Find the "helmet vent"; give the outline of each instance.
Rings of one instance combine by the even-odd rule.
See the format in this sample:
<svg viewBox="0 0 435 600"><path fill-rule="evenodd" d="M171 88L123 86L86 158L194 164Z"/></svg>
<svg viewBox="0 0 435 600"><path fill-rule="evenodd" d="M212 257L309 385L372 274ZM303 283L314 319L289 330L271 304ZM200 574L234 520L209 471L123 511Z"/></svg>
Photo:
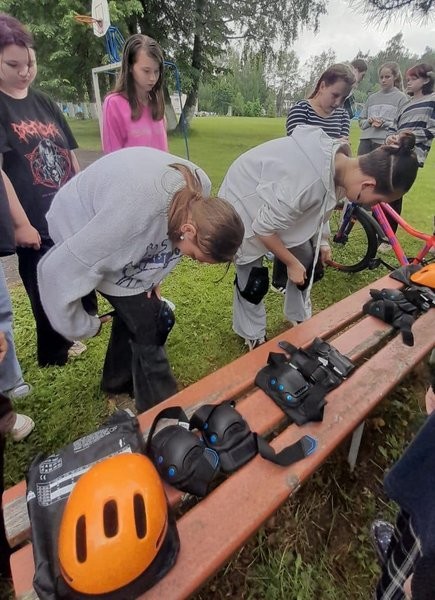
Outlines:
<svg viewBox="0 0 435 600"><path fill-rule="evenodd" d="M76 526L76 548L77 558L78 562L83 563L86 561L87 557L86 532L86 519L84 515L79 517Z"/></svg>
<svg viewBox="0 0 435 600"><path fill-rule="evenodd" d="M142 494L135 494L133 499L134 507L134 513L135 519L136 531L138 538L143 539L146 534L146 517L144 500Z"/></svg>
<svg viewBox="0 0 435 600"><path fill-rule="evenodd" d="M105 503L103 513L103 518L104 530L106 537L110 538L116 536L118 532L118 510L116 502L117 501L111 500Z"/></svg>

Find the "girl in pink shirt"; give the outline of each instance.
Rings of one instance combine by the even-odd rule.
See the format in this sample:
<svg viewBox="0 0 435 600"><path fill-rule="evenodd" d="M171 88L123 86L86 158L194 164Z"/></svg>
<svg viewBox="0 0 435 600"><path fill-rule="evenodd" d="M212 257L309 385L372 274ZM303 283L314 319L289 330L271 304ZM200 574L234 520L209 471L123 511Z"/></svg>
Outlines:
<svg viewBox="0 0 435 600"><path fill-rule="evenodd" d="M114 91L107 96L103 105L103 131L102 135L103 151L109 153L126 147L145 146L167 151L168 146L164 113L165 107L162 87L163 77L163 57L161 49L155 40L142 34L135 34L128 39L124 45L121 68Z"/></svg>

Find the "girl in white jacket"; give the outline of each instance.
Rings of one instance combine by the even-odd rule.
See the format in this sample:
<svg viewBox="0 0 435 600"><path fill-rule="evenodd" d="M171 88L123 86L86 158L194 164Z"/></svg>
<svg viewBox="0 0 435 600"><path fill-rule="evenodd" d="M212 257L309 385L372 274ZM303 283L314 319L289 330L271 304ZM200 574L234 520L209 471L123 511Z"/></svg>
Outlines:
<svg viewBox="0 0 435 600"><path fill-rule="evenodd" d="M316 246L320 246L320 258L325 263L330 258L328 218L339 198L344 196L365 206L370 206L380 202L391 202L411 187L417 172L418 163L413 149L416 138L411 134L403 133L395 146L383 146L369 154L356 158L350 158L348 145L332 139L321 130L310 126L300 125L294 131L292 136L269 141L244 153L231 165L218 194L231 202L242 219L245 229L243 242L236 256L237 284L234 291L233 316L233 329L252 350L266 339L266 315L263 301L254 292L254 303L248 299L252 294L251 285L262 288L255 276L248 280L252 269L261 266L264 254L269 251L286 265L288 278L285 297L284 314L288 320L300 322L310 317L309 287L301 294L296 285L304 286L307 276L306 269L313 261L312 237Z"/></svg>

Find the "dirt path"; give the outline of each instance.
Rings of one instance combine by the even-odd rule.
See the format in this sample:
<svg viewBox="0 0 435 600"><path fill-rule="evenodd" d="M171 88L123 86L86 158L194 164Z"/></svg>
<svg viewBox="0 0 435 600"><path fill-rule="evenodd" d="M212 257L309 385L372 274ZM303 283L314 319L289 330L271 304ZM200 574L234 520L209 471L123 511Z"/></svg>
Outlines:
<svg viewBox="0 0 435 600"><path fill-rule="evenodd" d="M2 263L4 268L6 279L9 287L22 283L21 282L18 272L16 255L13 256L2 258ZM86 168L88 166L103 154L101 152L78 149L75 151L82 169Z"/></svg>

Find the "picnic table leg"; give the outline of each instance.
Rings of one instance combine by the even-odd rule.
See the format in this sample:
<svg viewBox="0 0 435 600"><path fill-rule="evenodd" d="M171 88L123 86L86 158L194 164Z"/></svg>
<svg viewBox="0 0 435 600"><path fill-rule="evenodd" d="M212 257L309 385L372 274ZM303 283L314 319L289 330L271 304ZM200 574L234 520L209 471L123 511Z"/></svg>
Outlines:
<svg viewBox="0 0 435 600"><path fill-rule="evenodd" d="M351 443L348 455L348 461L350 468L350 470L352 473L355 467L358 455L360 445L363 433L365 423L363 422L353 431Z"/></svg>

